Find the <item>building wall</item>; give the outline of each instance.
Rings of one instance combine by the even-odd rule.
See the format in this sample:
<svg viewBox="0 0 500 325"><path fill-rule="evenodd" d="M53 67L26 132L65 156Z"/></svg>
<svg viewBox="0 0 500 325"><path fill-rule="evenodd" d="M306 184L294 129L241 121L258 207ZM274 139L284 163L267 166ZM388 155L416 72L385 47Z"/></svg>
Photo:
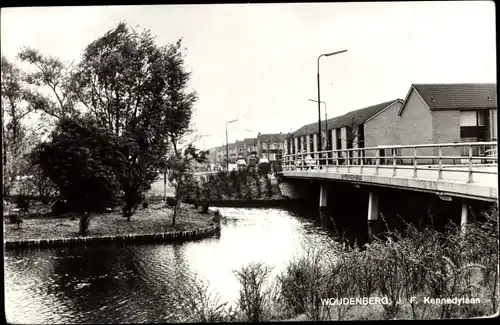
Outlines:
<svg viewBox="0 0 500 325"><path fill-rule="evenodd" d="M395 102L379 114L375 116L364 124L364 147L367 148L376 147L379 145L401 145L400 133L397 128L399 119L398 114L397 114L403 104L399 102ZM365 157L375 157L377 152L373 150L365 151Z"/></svg>
<svg viewBox="0 0 500 325"><path fill-rule="evenodd" d="M404 111L402 113L398 118L397 125L395 129L399 136L401 145L424 144L434 143L433 138L433 118L430 110L418 93L414 90L412 90L407 100ZM430 148L418 149L418 155L434 155L434 150ZM400 152L401 155L409 156L413 155L413 149L407 149ZM433 161L422 160L418 163L427 164ZM366 136L364 141L367 141Z"/></svg>
<svg viewBox="0 0 500 325"><path fill-rule="evenodd" d="M460 133L460 112L457 110L452 110L448 111L431 111L432 118L433 143L446 143L461 142ZM442 148L442 154L449 156L460 156L461 149L457 147L458 148ZM439 155L439 150L437 147L434 151L434 155ZM443 163L450 163L454 162L450 160Z"/></svg>

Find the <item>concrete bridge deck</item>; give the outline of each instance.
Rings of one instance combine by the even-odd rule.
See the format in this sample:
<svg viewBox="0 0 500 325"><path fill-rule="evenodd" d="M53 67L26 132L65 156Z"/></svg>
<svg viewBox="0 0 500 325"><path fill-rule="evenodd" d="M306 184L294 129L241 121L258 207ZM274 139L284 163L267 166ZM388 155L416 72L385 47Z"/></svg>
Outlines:
<svg viewBox="0 0 500 325"><path fill-rule="evenodd" d="M322 181L340 181L366 185L385 186L417 191L431 192L441 195L446 195L486 201L496 201L498 197L498 173L497 156L483 157L473 156L472 152L481 146L497 146L493 141L488 143L474 143L402 146L386 146L381 149L395 149L392 156L382 158L378 154L382 147L314 152L307 154L309 160L304 160L304 154L285 155L284 159L283 176L287 178L299 178ZM469 157L446 155L442 154L444 148L459 148L468 147ZM417 149L438 149L439 155L435 156L425 155L418 155ZM374 160L375 164L364 165L363 162L369 159L364 155L371 150L376 150L376 154L370 158ZM411 156L396 155L397 151L410 149L415 153ZM438 164L422 164L422 160L427 161L436 161ZM409 164L400 164L403 160L409 161ZM450 164L454 159L459 164ZM469 162L464 165L464 160Z"/></svg>

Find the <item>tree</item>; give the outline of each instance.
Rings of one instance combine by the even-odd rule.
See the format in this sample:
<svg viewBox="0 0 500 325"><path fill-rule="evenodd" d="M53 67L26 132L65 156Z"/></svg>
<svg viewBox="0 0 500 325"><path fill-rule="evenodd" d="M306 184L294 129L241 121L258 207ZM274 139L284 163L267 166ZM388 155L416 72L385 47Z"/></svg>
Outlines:
<svg viewBox="0 0 500 325"><path fill-rule="evenodd" d="M48 203L50 199L55 197L58 191L56 186L52 180L46 176L42 170L39 165L33 165L28 167L25 174L26 178L19 182L20 192L29 195L33 195L37 196L42 199L43 202Z"/></svg>
<svg viewBox="0 0 500 325"><path fill-rule="evenodd" d="M346 136L345 140L348 148L360 147L362 146L361 141L361 135L360 128L359 124L357 120L357 117L354 113L349 119L346 126ZM352 152L349 152L348 156L352 158ZM353 161L349 161L350 164Z"/></svg>
<svg viewBox="0 0 500 325"><path fill-rule="evenodd" d="M117 185L113 172L122 156L116 141L111 134L104 129L97 127L91 119L74 119L62 118L51 136L51 141L38 145L31 155L33 164L39 166L45 175L55 183L62 198L67 201L72 211L81 214L80 224L84 227L79 230L82 234L86 233L92 212L101 211L106 207L116 203Z"/></svg>
<svg viewBox="0 0 500 325"><path fill-rule="evenodd" d="M172 225L175 225L178 206L181 200L189 196L193 189L194 180L192 172L193 172L192 166L193 162L202 163L208 161L208 151L201 151L190 144L184 151L183 156L175 152L172 154L167 162L168 178L170 183L174 186L176 203L172 219Z"/></svg>
<svg viewBox="0 0 500 325"><path fill-rule="evenodd" d="M166 96L168 76L165 72L170 68L165 66L164 50L155 45L154 39L148 30L140 33L127 27L126 23L120 23L118 26L88 45L84 52L82 60L77 66L71 80L70 87L78 101L82 103L99 126L106 129L120 139L122 157L116 170L118 174L117 178L124 196L123 216L128 220L142 200L143 193L148 190L153 182L158 178L159 172L165 168L168 145L164 132L164 103L169 100Z"/></svg>
<svg viewBox="0 0 500 325"><path fill-rule="evenodd" d="M352 115L348 121L347 125L346 126L346 137L345 141L347 142L347 148L352 148L358 146L359 148L361 135L359 126L356 115Z"/></svg>
<svg viewBox="0 0 500 325"><path fill-rule="evenodd" d="M3 162L4 180L4 185L3 187L4 195L8 195L16 180L22 173L27 164L24 157L28 150L35 141L35 134L28 129L23 122L33 111L24 101L24 89L22 79L22 72L11 62L6 57L2 56L1 65L1 75L2 81L1 85L2 119Z"/></svg>
<svg viewBox="0 0 500 325"><path fill-rule="evenodd" d="M160 115L160 123L164 133L172 143L173 149L177 154L179 145L183 144L186 137L194 132L190 127L194 103L196 102L197 98L196 92L187 90L191 74L186 71L184 59L186 50L182 48L182 38L175 43L160 49L163 61L164 73L166 85L164 92L160 97L163 99L160 103L159 107ZM164 176L165 197L166 195L166 178L167 172L165 169Z"/></svg>
<svg viewBox="0 0 500 325"><path fill-rule="evenodd" d="M26 73L23 78L29 86L24 93L24 98L30 105L32 109L43 112L56 121L61 118L74 116L79 114L75 107L75 97L70 87L71 73L71 67L66 65L57 58L42 55L38 50L26 46L17 56L23 62L27 62L34 68L34 72Z"/></svg>

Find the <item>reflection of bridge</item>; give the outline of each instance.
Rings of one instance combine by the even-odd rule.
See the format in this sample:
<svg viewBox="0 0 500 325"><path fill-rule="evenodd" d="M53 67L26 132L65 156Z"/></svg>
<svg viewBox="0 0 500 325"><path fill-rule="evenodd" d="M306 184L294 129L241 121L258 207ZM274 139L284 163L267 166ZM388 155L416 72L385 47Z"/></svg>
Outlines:
<svg viewBox="0 0 500 325"><path fill-rule="evenodd" d="M323 183L329 181L350 182L358 186L366 185L398 188L408 190L434 193L443 198L460 198L495 202L498 197L498 170L496 148L496 142L464 143L394 146L387 146L372 148L359 148L294 154L286 155L283 162L283 179L306 179ZM368 220L376 220L378 215L378 199L375 193L370 193L369 198ZM326 207L327 191L326 186L320 185L320 207ZM467 220L467 208L464 200L462 206L462 222Z"/></svg>

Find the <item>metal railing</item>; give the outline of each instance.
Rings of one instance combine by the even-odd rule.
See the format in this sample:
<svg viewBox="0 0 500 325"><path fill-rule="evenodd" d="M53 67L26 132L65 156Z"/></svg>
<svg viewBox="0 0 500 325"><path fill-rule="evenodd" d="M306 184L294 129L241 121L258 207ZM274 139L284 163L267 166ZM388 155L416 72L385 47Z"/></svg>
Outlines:
<svg viewBox="0 0 500 325"><path fill-rule="evenodd" d="M384 146L310 152L306 152L284 155L283 160L283 171L302 170L319 170L326 169L330 172L333 166L333 172L338 172L341 167L343 172L350 172L351 167L356 166L358 174L363 174L363 167L374 167L376 176L378 169L392 169L392 176L396 176L396 169L413 169L413 178L417 178L417 170L437 170L437 179L441 180L443 171L468 173L468 184L473 182L473 173L498 175L497 168L483 168L497 166L497 142L470 142L468 143L452 143Z"/></svg>

